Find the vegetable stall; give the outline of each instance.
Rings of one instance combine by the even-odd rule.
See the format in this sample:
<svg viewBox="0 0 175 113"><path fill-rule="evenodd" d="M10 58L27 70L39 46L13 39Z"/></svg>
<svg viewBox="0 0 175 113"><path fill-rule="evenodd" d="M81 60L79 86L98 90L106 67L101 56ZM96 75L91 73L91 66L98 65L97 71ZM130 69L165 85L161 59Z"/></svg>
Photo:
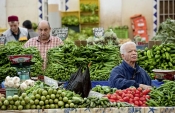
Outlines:
<svg viewBox="0 0 175 113"><path fill-rule="evenodd" d="M0 48L0 66L1 73L0 77L1 82L4 81L5 89L6 89L5 93L0 89L0 112L4 113L7 112L24 112L53 113L51 112L66 113L72 112L81 113L95 113L102 112L109 113L124 112L133 113L137 112L146 113L175 112L173 107L175 98L174 91L175 84L174 81L174 75L171 74L167 76L162 75L161 77L151 70L153 69L174 70L175 49L173 43L168 42L153 46L153 48L146 48L143 50L138 50L138 64L144 68L149 74L153 82L156 81L162 84L158 87L154 87L150 90L146 89L131 87L123 90L109 87L108 85L100 84L92 85L86 93L88 92L88 96L82 96L87 82L100 81L108 81L111 69L120 64L121 60L119 49L120 38L119 40L116 35L111 29L105 31L104 37L99 37L95 40L91 37L87 38L88 45L84 46L77 46L68 38L63 46L50 49L47 54L48 59L46 71L42 71L42 60L37 49L35 48L22 48L23 43L19 42L11 42L5 45ZM30 74L31 78L22 82L18 77L17 70L10 66L10 62L7 56L10 55L19 55L22 54L33 54L32 61L36 63L31 66ZM60 82L65 83L56 87L55 87L44 82L37 77L43 75ZM74 82L78 76L80 76L84 79L78 81L84 87L80 87ZM84 74L79 75L80 66L83 70L88 65L89 70L85 70L80 73ZM67 86L71 86L68 91ZM32 78L36 78L36 80L31 80ZM85 77L89 76L90 80ZM85 73L84 72L88 71L89 74Z"/></svg>

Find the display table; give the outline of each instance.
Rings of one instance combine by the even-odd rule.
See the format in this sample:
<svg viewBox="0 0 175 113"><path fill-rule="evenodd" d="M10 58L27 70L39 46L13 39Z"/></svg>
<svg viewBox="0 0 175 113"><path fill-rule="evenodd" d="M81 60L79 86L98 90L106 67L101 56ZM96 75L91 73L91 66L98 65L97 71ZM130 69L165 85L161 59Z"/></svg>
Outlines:
<svg viewBox="0 0 175 113"><path fill-rule="evenodd" d="M175 113L175 108L173 107L127 107L129 108L125 107L123 107L121 108L93 108L92 109L86 108L78 108L72 109L74 108L58 109L48 109L40 110L42 109L30 110L20 110L22 111L16 110L7 110L1 111L0 109L0 113Z"/></svg>

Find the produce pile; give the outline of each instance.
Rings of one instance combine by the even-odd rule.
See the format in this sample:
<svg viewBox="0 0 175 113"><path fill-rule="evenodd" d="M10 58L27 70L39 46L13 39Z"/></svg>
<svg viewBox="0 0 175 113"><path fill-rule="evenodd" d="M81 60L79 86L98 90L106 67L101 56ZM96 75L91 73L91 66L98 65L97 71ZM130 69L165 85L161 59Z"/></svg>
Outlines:
<svg viewBox="0 0 175 113"><path fill-rule="evenodd" d="M151 77L153 79L154 79L154 75L152 71L154 69L165 69L163 70L170 69L168 70L173 69L175 69L175 48L174 44L170 43L167 44L155 45L154 45L152 49L145 48L144 50L139 50L138 53L138 63L141 67L145 69Z"/></svg>
<svg viewBox="0 0 175 113"><path fill-rule="evenodd" d="M175 43L175 20L170 19L168 18L167 20L161 23L156 34L157 35L153 37L152 40L159 40L163 42L164 43Z"/></svg>
<svg viewBox="0 0 175 113"><path fill-rule="evenodd" d="M37 63L35 63L35 64L31 66L31 71L30 75L33 76L37 76L42 74L42 61L39 50L33 47L27 48L23 48L23 43L21 42L11 42L7 43L7 45L1 47L0 50L0 73L1 71L0 76L0 82L2 82L5 78L7 76L12 76L10 77L17 76L17 72L15 68L10 66L10 62L7 56L10 55L29 54L33 54L33 56L32 61Z"/></svg>
<svg viewBox="0 0 175 113"><path fill-rule="evenodd" d="M98 9L98 5L94 4L85 4L81 3L80 6L80 11L83 12L83 11L86 12L92 12L92 14L95 14L95 11L99 10Z"/></svg>
<svg viewBox="0 0 175 113"><path fill-rule="evenodd" d="M174 81L164 80L163 82L165 83L160 86L160 87L152 89L150 93L149 94L151 99L147 101L147 105L149 106L160 107L162 107L160 106L165 107L165 106L170 107L175 106L175 102L174 104L175 98L175 83Z"/></svg>
<svg viewBox="0 0 175 113"><path fill-rule="evenodd" d="M112 29L110 29L108 30L104 33L104 36L98 37L93 38L95 37L93 36L92 36L87 39L86 40L89 45L99 44L102 45L106 45L104 44L111 45L119 45L119 40L115 32L114 33Z"/></svg>
<svg viewBox="0 0 175 113"><path fill-rule="evenodd" d="M7 98L6 98L3 96L0 97L0 109L3 110L14 110L33 109L45 109L72 108L98 108L115 107L119 107L117 108L124 107L132 107L132 105L124 102L111 102L105 97L97 98L99 97L90 96L92 97L83 98L79 95L74 93L74 92L61 88L55 89L43 83L44 82L37 81L33 87L31 87L24 92L20 95L7 96ZM37 86L37 90L36 88Z"/></svg>
<svg viewBox="0 0 175 113"><path fill-rule="evenodd" d="M135 106L146 107L147 105L146 103L150 98L149 94L150 90L151 89L146 89L144 90L140 87L139 87L136 89L135 87L131 87L123 90L116 90L116 92L112 94L108 94L105 96L109 98L108 99L112 102L126 102L131 104Z"/></svg>
<svg viewBox="0 0 175 113"><path fill-rule="evenodd" d="M110 45L104 45L106 46L99 45L85 46L77 47L74 43L66 42L63 47L54 48L48 51L48 64L47 68L45 72L45 75L52 78L56 80L63 81L67 81L70 77L71 74L77 71L78 67L81 65L86 65L90 63L90 70L91 80L107 80L112 69L113 68L121 62L120 53L119 55L119 50L118 46Z"/></svg>
<svg viewBox="0 0 175 113"><path fill-rule="evenodd" d="M99 18L98 15L82 15L80 18L80 22L81 24L86 23L98 23L99 22Z"/></svg>
<svg viewBox="0 0 175 113"><path fill-rule="evenodd" d="M62 21L61 21L63 25L75 25L75 26L79 25L79 20L77 16L76 16L70 15L72 16L66 16L62 17Z"/></svg>
<svg viewBox="0 0 175 113"><path fill-rule="evenodd" d="M20 78L15 76L16 77L11 77L7 76L5 79L4 86L5 84L5 88L15 88L16 89L21 88L19 89L24 90L32 86L34 86L34 81L30 79L28 79L22 82L20 82Z"/></svg>

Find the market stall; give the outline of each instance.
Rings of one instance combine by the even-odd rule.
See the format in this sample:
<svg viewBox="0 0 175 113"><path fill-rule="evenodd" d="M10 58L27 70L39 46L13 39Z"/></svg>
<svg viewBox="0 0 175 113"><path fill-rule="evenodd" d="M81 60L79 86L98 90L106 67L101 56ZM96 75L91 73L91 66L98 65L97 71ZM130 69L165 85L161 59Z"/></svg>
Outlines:
<svg viewBox="0 0 175 113"><path fill-rule="evenodd" d="M104 36L90 37L84 40L78 40L79 44L74 43L75 40L65 40L64 45L49 50L47 54L48 61L46 70L42 71L42 60L37 49L33 47L29 48L23 48L23 42L10 42L0 48L0 72L1 82L4 81L5 91L5 95L0 94L0 108L2 113L8 112L25 113L30 112L35 113L63 113L77 113L117 113L123 112L134 113L146 113L175 112L174 108L175 86L174 78L175 68L175 57L174 53L175 49L174 44L167 40L161 45L155 45L150 48L147 47L143 50L138 50L138 64L145 69L152 79L152 89L146 89L131 87L124 89L110 88L109 85L108 80L111 71L115 66L120 64L122 60L120 56L119 47L120 42L116 34L112 29L105 30ZM33 64L27 67L23 65L24 61L34 62ZM16 62L16 58L19 67L12 67L12 62ZM31 54L29 59L25 60L26 54ZM62 85L58 85L58 81L66 83ZM31 79L32 77L37 78L35 81ZM86 45L81 43L85 41ZM82 34L78 35L82 37Z"/></svg>

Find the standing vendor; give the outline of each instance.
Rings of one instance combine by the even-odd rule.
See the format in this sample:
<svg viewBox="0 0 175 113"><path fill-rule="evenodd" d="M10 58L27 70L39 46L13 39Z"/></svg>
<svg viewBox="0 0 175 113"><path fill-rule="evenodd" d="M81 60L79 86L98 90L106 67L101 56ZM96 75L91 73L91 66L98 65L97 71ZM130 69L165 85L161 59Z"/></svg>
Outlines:
<svg viewBox="0 0 175 113"><path fill-rule="evenodd" d="M18 17L13 15L11 16L9 16L8 19L8 23L10 27L9 29L5 31L2 35L5 37L5 43L12 41L14 41L27 40L28 32L26 28L19 27L19 24Z"/></svg>
<svg viewBox="0 0 175 113"><path fill-rule="evenodd" d="M115 87L119 89L125 89L131 86L133 86L137 88L140 87L144 89L150 89L151 87L151 79L144 69L142 68L136 63L138 55L137 56L136 44L133 42L127 42L122 45L121 44L120 50L121 56L123 60L121 64L120 65L113 68L111 74L110 73L109 83L111 87Z"/></svg>
<svg viewBox="0 0 175 113"><path fill-rule="evenodd" d="M47 57L47 53L49 49L63 45L63 41L58 37L57 37L50 35L51 28L49 22L45 20L41 20L38 25L38 30L39 36L32 38L29 39L24 45L25 48L30 47L34 47L38 48L38 49L40 52L40 54L43 60L44 60L43 69L46 69Z"/></svg>

